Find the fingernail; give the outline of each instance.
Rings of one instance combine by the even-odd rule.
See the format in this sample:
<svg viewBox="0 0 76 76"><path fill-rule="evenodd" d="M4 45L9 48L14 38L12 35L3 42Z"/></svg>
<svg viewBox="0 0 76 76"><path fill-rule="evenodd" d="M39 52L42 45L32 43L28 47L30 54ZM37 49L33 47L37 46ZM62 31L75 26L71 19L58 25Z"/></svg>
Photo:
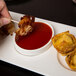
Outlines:
<svg viewBox="0 0 76 76"><path fill-rule="evenodd" d="M11 21L11 19L5 18L3 18L3 25L9 24Z"/></svg>

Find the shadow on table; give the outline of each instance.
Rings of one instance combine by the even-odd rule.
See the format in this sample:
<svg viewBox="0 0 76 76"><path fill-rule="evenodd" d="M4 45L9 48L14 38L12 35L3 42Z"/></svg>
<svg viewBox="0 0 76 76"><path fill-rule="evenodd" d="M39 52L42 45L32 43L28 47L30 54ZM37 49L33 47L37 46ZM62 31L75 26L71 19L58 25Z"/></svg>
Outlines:
<svg viewBox="0 0 76 76"><path fill-rule="evenodd" d="M8 36L6 35L1 35L0 33L0 48L5 42L5 38Z"/></svg>
<svg viewBox="0 0 76 76"><path fill-rule="evenodd" d="M23 3L31 1L32 0L5 0L6 4L9 5L15 5L18 4L16 5Z"/></svg>

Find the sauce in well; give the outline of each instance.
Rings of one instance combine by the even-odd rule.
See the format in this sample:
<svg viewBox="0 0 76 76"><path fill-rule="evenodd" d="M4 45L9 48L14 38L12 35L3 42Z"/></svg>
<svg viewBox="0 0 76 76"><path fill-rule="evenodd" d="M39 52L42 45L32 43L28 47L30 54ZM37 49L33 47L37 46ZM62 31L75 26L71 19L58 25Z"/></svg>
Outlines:
<svg viewBox="0 0 76 76"><path fill-rule="evenodd" d="M19 37L19 38L16 42L17 45L24 49L32 50L35 49L39 48L43 46L48 43L48 42L50 39L52 35L52 30L47 24L39 22L35 22L35 26L33 31L29 34L25 36Z"/></svg>

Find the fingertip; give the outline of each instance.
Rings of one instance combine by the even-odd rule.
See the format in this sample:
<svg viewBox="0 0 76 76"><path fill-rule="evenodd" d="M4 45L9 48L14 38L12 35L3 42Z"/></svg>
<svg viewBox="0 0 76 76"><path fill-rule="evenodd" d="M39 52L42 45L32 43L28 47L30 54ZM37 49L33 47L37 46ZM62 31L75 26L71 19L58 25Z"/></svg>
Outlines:
<svg viewBox="0 0 76 76"><path fill-rule="evenodd" d="M10 23L11 21L11 19L9 18L1 18L0 21L0 26L6 25Z"/></svg>

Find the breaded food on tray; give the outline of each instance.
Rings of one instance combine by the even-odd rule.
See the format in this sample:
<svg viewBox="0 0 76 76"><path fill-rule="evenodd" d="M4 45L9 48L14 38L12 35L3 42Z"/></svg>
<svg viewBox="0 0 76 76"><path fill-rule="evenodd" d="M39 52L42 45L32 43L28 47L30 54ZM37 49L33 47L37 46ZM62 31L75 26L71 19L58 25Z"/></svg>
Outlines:
<svg viewBox="0 0 76 76"><path fill-rule="evenodd" d="M57 51L63 55L67 55L75 49L76 45L76 41L75 36L69 33L69 31L65 31L67 32L63 32L54 36L52 39L52 42Z"/></svg>
<svg viewBox="0 0 76 76"><path fill-rule="evenodd" d="M65 59L68 65L72 70L76 71L76 47L73 52L71 54L67 55Z"/></svg>

